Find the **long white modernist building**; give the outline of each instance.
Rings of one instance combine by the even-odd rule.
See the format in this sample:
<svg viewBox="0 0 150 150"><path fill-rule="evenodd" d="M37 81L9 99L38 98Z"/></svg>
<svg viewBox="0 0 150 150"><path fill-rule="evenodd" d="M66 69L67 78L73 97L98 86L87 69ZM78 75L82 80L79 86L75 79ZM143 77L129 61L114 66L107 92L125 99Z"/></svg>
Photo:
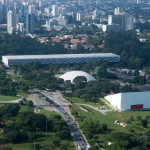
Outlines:
<svg viewBox="0 0 150 150"><path fill-rule="evenodd" d="M120 93L106 96L105 99L110 102L110 103L113 107L115 110L122 111L133 110L137 110L150 109L150 91L147 91L143 92L134 92Z"/></svg>
<svg viewBox="0 0 150 150"><path fill-rule="evenodd" d="M93 61L102 61L115 62L119 62L120 60L120 56L117 55L112 53L91 53L89 54L65 54L47 55L20 55L6 56L2 56L2 61L5 65L6 66L23 65L33 62L39 62L43 64L51 64L49 63L56 64L63 64L80 63L87 63Z"/></svg>

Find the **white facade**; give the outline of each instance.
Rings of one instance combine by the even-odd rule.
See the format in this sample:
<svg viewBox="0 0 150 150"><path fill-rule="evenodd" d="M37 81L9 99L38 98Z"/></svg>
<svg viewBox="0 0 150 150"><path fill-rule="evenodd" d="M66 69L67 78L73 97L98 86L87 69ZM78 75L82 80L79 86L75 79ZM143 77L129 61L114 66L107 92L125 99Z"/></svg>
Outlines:
<svg viewBox="0 0 150 150"><path fill-rule="evenodd" d="M35 14L36 9L35 5L31 4L33 5L29 5L28 8L28 12L31 13Z"/></svg>
<svg viewBox="0 0 150 150"><path fill-rule="evenodd" d="M76 13L76 19L77 21L81 21L81 13L77 12L79 13Z"/></svg>
<svg viewBox="0 0 150 150"><path fill-rule="evenodd" d="M59 15L58 12L58 6L57 5L53 5L52 8L52 16L54 16L55 17Z"/></svg>
<svg viewBox="0 0 150 150"><path fill-rule="evenodd" d="M93 12L92 19L93 20L94 20L98 19L99 15L99 11L97 9Z"/></svg>
<svg viewBox="0 0 150 150"><path fill-rule="evenodd" d="M115 109L120 111L135 110L150 109L150 91L146 91L148 92L137 92L121 93L115 94L106 96L105 99L110 102L110 103L114 108Z"/></svg>
<svg viewBox="0 0 150 150"><path fill-rule="evenodd" d="M24 34L24 24L22 23L18 23L17 25L17 29L20 33Z"/></svg>
<svg viewBox="0 0 150 150"><path fill-rule="evenodd" d="M87 73L82 71L72 71L68 72L59 77L60 79L61 77L64 81L68 81L69 80L72 84L73 82L73 80L77 77L83 76L84 77L87 79L87 82L91 81L95 81L96 79L94 77Z"/></svg>
<svg viewBox="0 0 150 150"><path fill-rule="evenodd" d="M15 31L16 27L16 12L14 11L9 11L7 14L7 31L10 35L11 34Z"/></svg>
<svg viewBox="0 0 150 150"><path fill-rule="evenodd" d="M123 22L124 20L123 24L123 28L125 31L129 30L133 30L134 28L134 17L130 15L124 15L124 19Z"/></svg>
<svg viewBox="0 0 150 150"><path fill-rule="evenodd" d="M114 15L124 14L123 13L123 9L119 7L118 7L114 9Z"/></svg>
<svg viewBox="0 0 150 150"><path fill-rule="evenodd" d="M106 25L102 25L101 27L103 32L110 31L116 31L116 32L120 30L120 26L121 25L117 24L108 25L110 24Z"/></svg>

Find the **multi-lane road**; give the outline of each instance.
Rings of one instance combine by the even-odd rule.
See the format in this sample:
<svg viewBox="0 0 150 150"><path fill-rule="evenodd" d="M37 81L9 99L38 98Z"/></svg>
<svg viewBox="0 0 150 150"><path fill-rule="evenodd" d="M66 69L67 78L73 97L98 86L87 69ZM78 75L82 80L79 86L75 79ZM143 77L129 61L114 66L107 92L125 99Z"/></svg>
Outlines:
<svg viewBox="0 0 150 150"><path fill-rule="evenodd" d="M56 111L61 114L61 115L66 121L69 127L71 134L72 137L76 148L76 150L89 150L90 148L90 146L87 141L85 137L79 127L78 124L72 115L71 116L69 105L72 105L66 100L65 100L59 92L51 92L36 90L37 92L37 94L32 94L28 97L33 101L34 105L34 106L41 107L42 107L48 110L52 110ZM48 99L54 102L51 104L47 101Z"/></svg>

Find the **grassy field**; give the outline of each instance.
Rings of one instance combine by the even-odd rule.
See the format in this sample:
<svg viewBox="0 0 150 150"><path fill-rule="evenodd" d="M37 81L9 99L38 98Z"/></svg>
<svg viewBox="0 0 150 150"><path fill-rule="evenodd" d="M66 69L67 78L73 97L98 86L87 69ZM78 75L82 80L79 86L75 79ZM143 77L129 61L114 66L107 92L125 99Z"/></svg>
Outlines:
<svg viewBox="0 0 150 150"><path fill-rule="evenodd" d="M22 106L21 107L19 111L20 112L33 112L35 110L31 107L29 107L24 105Z"/></svg>
<svg viewBox="0 0 150 150"><path fill-rule="evenodd" d="M51 120L52 116L56 115L60 115L59 114L53 111L48 111L44 109L40 109L40 113L45 115L49 120L50 118Z"/></svg>
<svg viewBox="0 0 150 150"><path fill-rule="evenodd" d="M16 100L20 98L19 96L12 96L0 95L0 101L5 101Z"/></svg>
<svg viewBox="0 0 150 150"><path fill-rule="evenodd" d="M140 121L135 119L140 116L143 119L150 117L150 111L136 111L122 112L110 111L105 114L107 115L104 115L99 112L92 109L88 107L87 106L88 112L86 112L80 109L79 106L74 104L74 105L72 108L72 109L77 111L78 113L78 117L76 117L76 118L79 123L80 126L84 120L89 120L98 121L101 123L105 123L108 127L109 131L114 132L123 132L127 133L132 131L136 134L142 134L143 131L148 131L148 129L149 127L150 129L150 120L149 120L148 128L147 128L143 128ZM106 144L106 140L107 142L110 136L110 133L105 133L107 134L99 134L97 135L99 138L101 142ZM127 123L127 127L122 127L121 125L115 124L114 123L115 120L117 120L120 122ZM131 119L131 118L134 118L132 122Z"/></svg>
<svg viewBox="0 0 150 150"><path fill-rule="evenodd" d="M21 91L18 91L17 94L22 96L26 98L28 97L29 93Z"/></svg>
<svg viewBox="0 0 150 150"><path fill-rule="evenodd" d="M86 104L96 107L100 107L102 104L99 98L98 101L99 102L92 102L84 100L80 98L74 97L67 97L66 99L72 103L79 103Z"/></svg>

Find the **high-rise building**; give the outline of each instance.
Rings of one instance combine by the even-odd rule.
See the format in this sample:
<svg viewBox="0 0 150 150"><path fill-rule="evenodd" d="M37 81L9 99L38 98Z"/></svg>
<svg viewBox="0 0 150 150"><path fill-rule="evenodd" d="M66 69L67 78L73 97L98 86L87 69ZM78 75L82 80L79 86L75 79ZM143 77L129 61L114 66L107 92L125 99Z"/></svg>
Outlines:
<svg viewBox="0 0 150 150"><path fill-rule="evenodd" d="M134 17L130 15L126 15L128 14L124 15L123 20L123 28L125 31L129 30L133 30L134 28Z"/></svg>
<svg viewBox="0 0 150 150"><path fill-rule="evenodd" d="M55 17L59 15L58 12L58 6L57 5L53 5L52 8L52 16L54 16Z"/></svg>
<svg viewBox="0 0 150 150"><path fill-rule="evenodd" d="M3 18L3 14L2 3L0 1L0 22L1 22Z"/></svg>
<svg viewBox="0 0 150 150"><path fill-rule="evenodd" d="M22 23L18 23L17 26L17 31L20 31L18 32L24 34L24 24Z"/></svg>
<svg viewBox="0 0 150 150"><path fill-rule="evenodd" d="M21 9L20 13L22 14L19 14L23 17L25 17L28 11L28 5L26 3L22 3L21 5Z"/></svg>
<svg viewBox="0 0 150 150"><path fill-rule="evenodd" d="M82 17L81 18L81 13L77 12L79 13L76 13L76 19L77 21L81 21Z"/></svg>
<svg viewBox="0 0 150 150"><path fill-rule="evenodd" d="M32 13L27 13L26 18L26 33L34 33L34 14Z"/></svg>
<svg viewBox="0 0 150 150"><path fill-rule="evenodd" d="M83 0L78 0L78 2L79 6L83 5Z"/></svg>
<svg viewBox="0 0 150 150"><path fill-rule="evenodd" d="M7 14L7 30L9 34L11 34L16 31L16 12L14 11L9 11Z"/></svg>
<svg viewBox="0 0 150 150"><path fill-rule="evenodd" d="M14 9L13 5L8 5L7 8L7 14L9 11L13 11Z"/></svg>
<svg viewBox="0 0 150 150"><path fill-rule="evenodd" d="M29 5L28 8L28 12L30 13L34 13L35 15L35 9L36 11L35 5Z"/></svg>
<svg viewBox="0 0 150 150"><path fill-rule="evenodd" d="M118 7L114 9L114 15L124 14L123 13L123 9L119 7Z"/></svg>
<svg viewBox="0 0 150 150"><path fill-rule="evenodd" d="M60 13L62 16L66 15L67 12L66 7L61 7L60 12Z"/></svg>
<svg viewBox="0 0 150 150"><path fill-rule="evenodd" d="M2 8L2 20L6 20L7 18L7 10L8 0L1 0Z"/></svg>
<svg viewBox="0 0 150 150"><path fill-rule="evenodd" d="M97 9L93 12L92 19L93 20L97 20L99 16L99 11Z"/></svg>
<svg viewBox="0 0 150 150"><path fill-rule="evenodd" d="M119 15L109 15L108 18L108 25L112 25L116 24L120 25L120 29L122 30L126 30L124 31L129 30L133 30L134 26L134 17L130 15L126 14L121 14Z"/></svg>

